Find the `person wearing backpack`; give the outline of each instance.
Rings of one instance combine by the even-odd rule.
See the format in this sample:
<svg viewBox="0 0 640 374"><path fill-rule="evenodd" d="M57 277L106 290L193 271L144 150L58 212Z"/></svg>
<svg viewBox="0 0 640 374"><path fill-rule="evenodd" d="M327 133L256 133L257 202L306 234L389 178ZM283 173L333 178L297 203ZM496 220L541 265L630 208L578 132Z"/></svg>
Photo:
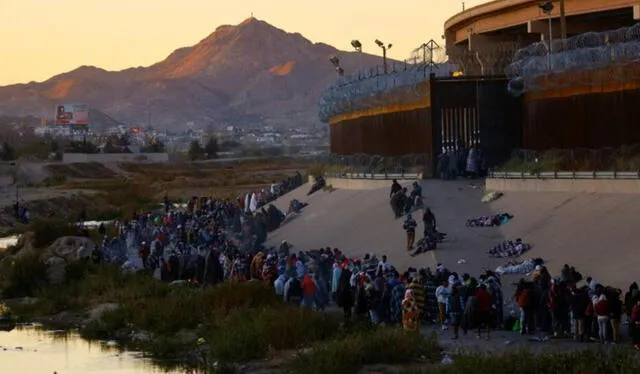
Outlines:
<svg viewBox="0 0 640 374"><path fill-rule="evenodd" d="M603 291L599 289L598 294L594 299L594 308L598 324L599 335L600 343L605 344L608 340L608 329L610 322L610 310L608 301Z"/></svg>
<svg viewBox="0 0 640 374"><path fill-rule="evenodd" d="M300 305L302 300L303 293L301 284L299 280L294 276L289 279L285 284L284 297L285 302L296 305Z"/></svg>

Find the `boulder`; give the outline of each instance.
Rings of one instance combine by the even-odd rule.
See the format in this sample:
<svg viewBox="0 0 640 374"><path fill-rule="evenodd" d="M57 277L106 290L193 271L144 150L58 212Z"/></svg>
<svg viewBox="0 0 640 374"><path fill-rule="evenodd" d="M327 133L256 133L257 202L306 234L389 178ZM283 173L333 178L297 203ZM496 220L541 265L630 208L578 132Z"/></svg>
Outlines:
<svg viewBox="0 0 640 374"><path fill-rule="evenodd" d="M66 265L79 259L79 252L82 252L82 249L93 248L94 244L91 239L84 237L68 236L59 238L50 245L43 253L41 257L44 262L48 267L47 272L49 282L53 284L58 284L64 282L66 278Z"/></svg>
<svg viewBox="0 0 640 374"><path fill-rule="evenodd" d="M115 303L104 303L98 305L89 311L89 316L85 323L92 322L99 322L102 318L103 314L107 312L116 310L120 306Z"/></svg>
<svg viewBox="0 0 640 374"><path fill-rule="evenodd" d="M62 258L67 263L69 263L78 260L78 250L84 248L85 251L94 248L94 242L89 238L77 236L66 236L59 238L50 245L43 253L43 259L46 259L50 257L55 257Z"/></svg>
<svg viewBox="0 0 640 374"><path fill-rule="evenodd" d="M44 262L47 266L47 275L49 283L54 284L58 284L63 283L66 278L66 268L67 262L63 258L59 257L51 257L44 260Z"/></svg>

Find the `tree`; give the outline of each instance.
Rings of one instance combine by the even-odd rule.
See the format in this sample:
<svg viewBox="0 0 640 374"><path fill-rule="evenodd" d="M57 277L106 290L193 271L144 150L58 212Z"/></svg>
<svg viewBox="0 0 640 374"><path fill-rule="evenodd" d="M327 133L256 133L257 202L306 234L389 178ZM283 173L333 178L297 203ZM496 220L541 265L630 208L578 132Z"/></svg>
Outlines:
<svg viewBox="0 0 640 374"><path fill-rule="evenodd" d="M112 139L108 139L104 145L103 152L106 153L119 153L121 152L121 148L116 146L114 143Z"/></svg>
<svg viewBox="0 0 640 374"><path fill-rule="evenodd" d="M0 158L4 161L12 161L16 159L16 153L14 149L7 142L3 142L2 148L0 152Z"/></svg>
<svg viewBox="0 0 640 374"><path fill-rule="evenodd" d="M117 140L113 143L116 145L121 147L125 147L131 145L129 137L127 134L124 134L117 138Z"/></svg>
<svg viewBox="0 0 640 374"><path fill-rule="evenodd" d="M205 153L205 150L201 147L199 142L197 140L193 140L190 145L188 152L189 157L191 161L202 159Z"/></svg>
<svg viewBox="0 0 640 374"><path fill-rule="evenodd" d="M164 144L160 141L159 140L155 140L152 142L147 146L141 149L141 152L146 153L163 153L165 152L165 148Z"/></svg>
<svg viewBox="0 0 640 374"><path fill-rule="evenodd" d="M215 136L211 136L208 141L206 145L204 150L208 159L210 159L217 158L217 154L219 150L217 138Z"/></svg>

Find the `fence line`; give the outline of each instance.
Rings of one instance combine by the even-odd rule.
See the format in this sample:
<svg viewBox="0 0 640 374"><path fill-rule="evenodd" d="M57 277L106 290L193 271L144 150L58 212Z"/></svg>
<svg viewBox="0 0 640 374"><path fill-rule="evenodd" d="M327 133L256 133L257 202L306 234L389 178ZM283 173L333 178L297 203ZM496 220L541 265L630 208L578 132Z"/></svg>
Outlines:
<svg viewBox="0 0 640 374"><path fill-rule="evenodd" d="M493 171L488 173L487 178L494 179L538 179L589 180L640 180L640 171L634 172L599 171L569 171L547 172L523 172Z"/></svg>
<svg viewBox="0 0 640 374"><path fill-rule="evenodd" d="M636 72L640 54L640 23L634 26L601 32L589 32L566 39L558 39L551 42L545 41L534 43L517 51L513 63L508 66L506 73L511 79L509 88L512 93L519 94L530 91L568 87L595 85L614 82L624 82L640 79L640 73Z"/></svg>
<svg viewBox="0 0 640 374"><path fill-rule="evenodd" d="M329 177L359 179L395 179L414 178L424 174L425 169L430 167L431 159L429 155L413 154L394 157L387 157L375 155L370 155L360 154L348 156L331 155L322 159L317 159L316 165L310 169L310 174L315 175L324 175Z"/></svg>

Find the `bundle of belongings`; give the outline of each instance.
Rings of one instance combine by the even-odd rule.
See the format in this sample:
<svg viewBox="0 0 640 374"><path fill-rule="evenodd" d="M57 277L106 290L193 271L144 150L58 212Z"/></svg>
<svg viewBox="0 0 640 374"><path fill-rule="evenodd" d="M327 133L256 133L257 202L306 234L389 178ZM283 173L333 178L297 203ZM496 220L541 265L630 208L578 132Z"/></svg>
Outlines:
<svg viewBox="0 0 640 374"><path fill-rule="evenodd" d="M468 219L466 223L466 227L495 227L503 225L509 222L514 216L508 213L500 213L492 216L485 216L473 219Z"/></svg>
<svg viewBox="0 0 640 374"><path fill-rule="evenodd" d="M322 176L316 176L315 178L315 182L312 186L310 190L307 195L308 196L322 189L326 186L326 182Z"/></svg>
<svg viewBox="0 0 640 374"><path fill-rule="evenodd" d="M510 261L504 266L498 266L494 272L501 275L514 274L526 274L530 273L536 269L541 267L544 262L541 258L532 259L527 259L520 261Z"/></svg>
<svg viewBox="0 0 640 374"><path fill-rule="evenodd" d="M494 201L503 196L503 192L493 191L486 194L485 194L481 200L482 203L489 203Z"/></svg>
<svg viewBox="0 0 640 374"><path fill-rule="evenodd" d="M530 245L523 242L522 239L518 238L514 242L510 240L497 245L490 249L487 253L492 257L503 258L512 257L516 257L521 255L532 247Z"/></svg>

